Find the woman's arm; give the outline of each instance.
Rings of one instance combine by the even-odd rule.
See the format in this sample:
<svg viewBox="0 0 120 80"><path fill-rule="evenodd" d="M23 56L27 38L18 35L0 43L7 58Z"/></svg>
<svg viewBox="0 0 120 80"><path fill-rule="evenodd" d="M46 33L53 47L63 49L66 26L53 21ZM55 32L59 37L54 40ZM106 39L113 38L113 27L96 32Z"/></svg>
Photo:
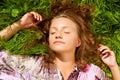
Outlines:
<svg viewBox="0 0 120 80"><path fill-rule="evenodd" d="M117 64L116 66L112 67L110 67L111 72L113 77L113 80L120 80L120 70Z"/></svg>
<svg viewBox="0 0 120 80"><path fill-rule="evenodd" d="M26 13L19 21L15 22L6 28L0 31L0 40L7 40L11 38L14 34L18 32L18 31L26 28L37 27L37 24L41 22L42 20L42 16L39 14L35 12L28 12L30 13Z"/></svg>
<svg viewBox="0 0 120 80"><path fill-rule="evenodd" d="M1 31L0 32L0 40L7 40L13 36L16 32L22 29L22 28L19 21L17 22L16 22L6 28Z"/></svg>
<svg viewBox="0 0 120 80"><path fill-rule="evenodd" d="M120 80L120 70L118 64L117 64L114 52L109 49L108 47L102 45L101 44L99 49L98 49L100 52L100 56L102 60L110 69L112 74L113 80Z"/></svg>

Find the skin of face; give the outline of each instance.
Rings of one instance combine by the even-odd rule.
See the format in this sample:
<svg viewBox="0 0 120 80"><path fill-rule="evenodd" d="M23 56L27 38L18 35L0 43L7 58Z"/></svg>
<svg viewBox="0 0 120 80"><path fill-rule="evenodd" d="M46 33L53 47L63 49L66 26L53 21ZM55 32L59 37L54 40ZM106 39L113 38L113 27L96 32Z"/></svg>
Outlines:
<svg viewBox="0 0 120 80"><path fill-rule="evenodd" d="M67 18L61 17L53 19L50 26L49 37L49 45L51 49L57 53L68 53L70 52L75 53L76 47L80 46L80 38L78 37L77 26L73 21Z"/></svg>

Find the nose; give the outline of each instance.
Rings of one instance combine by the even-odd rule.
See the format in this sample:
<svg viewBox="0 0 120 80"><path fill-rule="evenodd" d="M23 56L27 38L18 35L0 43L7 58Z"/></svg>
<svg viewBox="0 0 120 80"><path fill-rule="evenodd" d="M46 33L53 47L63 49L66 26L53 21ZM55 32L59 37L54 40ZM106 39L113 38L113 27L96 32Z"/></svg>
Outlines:
<svg viewBox="0 0 120 80"><path fill-rule="evenodd" d="M61 32L58 32L55 37L57 39L62 39L63 37Z"/></svg>

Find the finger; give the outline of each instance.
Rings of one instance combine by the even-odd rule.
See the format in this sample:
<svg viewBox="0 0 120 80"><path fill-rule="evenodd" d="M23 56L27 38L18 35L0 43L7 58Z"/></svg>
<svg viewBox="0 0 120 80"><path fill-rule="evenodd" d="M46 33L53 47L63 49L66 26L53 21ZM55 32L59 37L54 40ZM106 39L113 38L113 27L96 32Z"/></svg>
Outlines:
<svg viewBox="0 0 120 80"><path fill-rule="evenodd" d="M39 21L43 21L41 20L43 19L41 15L38 14L39 18Z"/></svg>
<svg viewBox="0 0 120 80"><path fill-rule="evenodd" d="M109 48L107 46L100 44L99 43L99 47L106 47Z"/></svg>
<svg viewBox="0 0 120 80"><path fill-rule="evenodd" d="M100 53L103 55L105 55L107 53L111 53L113 52L107 49L105 49Z"/></svg>
<svg viewBox="0 0 120 80"><path fill-rule="evenodd" d="M101 54L100 52L100 56L103 58L106 58L110 56L115 56L113 51L108 50L104 50Z"/></svg>
<svg viewBox="0 0 120 80"><path fill-rule="evenodd" d="M35 13L37 21L38 20L39 22L40 19L40 15L37 13Z"/></svg>
<svg viewBox="0 0 120 80"><path fill-rule="evenodd" d="M36 12L29 12L33 15L34 19L38 20L36 19L37 17L35 13Z"/></svg>
<svg viewBox="0 0 120 80"><path fill-rule="evenodd" d="M40 14L40 21L42 21L42 16Z"/></svg>
<svg viewBox="0 0 120 80"><path fill-rule="evenodd" d="M39 21L42 21L42 16L39 14L35 12L31 12L34 16L35 19Z"/></svg>
<svg viewBox="0 0 120 80"><path fill-rule="evenodd" d="M110 50L107 46L103 46L103 45L99 47L98 50L98 51L102 52L104 50L108 50L106 49Z"/></svg>
<svg viewBox="0 0 120 80"><path fill-rule="evenodd" d="M101 57L103 59L107 58L107 57L111 56L110 53L104 53L106 54L102 54Z"/></svg>
<svg viewBox="0 0 120 80"><path fill-rule="evenodd" d="M42 20L42 16L41 15L37 13L37 19L38 21L42 21L41 18Z"/></svg>

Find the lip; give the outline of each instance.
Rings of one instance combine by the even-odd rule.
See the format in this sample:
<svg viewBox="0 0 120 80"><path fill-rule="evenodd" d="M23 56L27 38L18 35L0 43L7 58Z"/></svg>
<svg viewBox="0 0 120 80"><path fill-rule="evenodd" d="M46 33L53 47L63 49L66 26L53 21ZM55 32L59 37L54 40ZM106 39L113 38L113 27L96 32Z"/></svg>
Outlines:
<svg viewBox="0 0 120 80"><path fill-rule="evenodd" d="M60 41L54 41L53 44L66 44L64 42Z"/></svg>

